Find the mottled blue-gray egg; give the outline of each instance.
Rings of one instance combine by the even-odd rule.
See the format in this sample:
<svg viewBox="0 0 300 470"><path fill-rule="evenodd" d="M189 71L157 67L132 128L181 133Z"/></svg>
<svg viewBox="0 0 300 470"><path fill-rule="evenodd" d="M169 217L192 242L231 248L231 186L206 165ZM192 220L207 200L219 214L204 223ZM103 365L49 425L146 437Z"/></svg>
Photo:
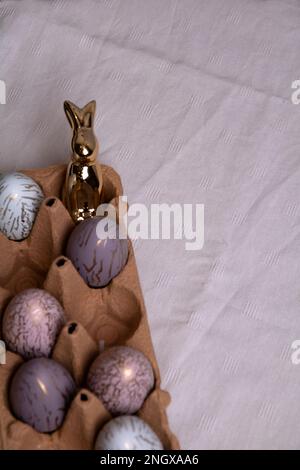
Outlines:
<svg viewBox="0 0 300 470"><path fill-rule="evenodd" d="M11 408L15 416L22 421L30 425L39 432L53 432L61 426L70 402L76 393L76 385L71 375L62 365L51 359L45 358L37 358L28 361L21 365L13 376L9 390L9 400Z"/></svg>
<svg viewBox="0 0 300 470"><path fill-rule="evenodd" d="M95 450L163 450L163 446L160 440L148 424L136 416L121 416L116 418L115 418L105 424L98 434L95 445Z"/></svg>
<svg viewBox="0 0 300 470"><path fill-rule="evenodd" d="M44 198L44 195L39 185L33 179L28 176L18 172L6 174L0 174L0 231L8 238L12 240L19 241L28 237L30 233L36 217L37 213Z"/></svg>
<svg viewBox="0 0 300 470"><path fill-rule="evenodd" d="M2 330L3 338L8 349L21 355L25 358L43 357L47 357L51 354L53 347L60 332L65 323L65 316L64 311L58 300L45 290L35 288L31 288L23 291L15 296L8 305L4 313L2 325Z"/></svg>
<svg viewBox="0 0 300 470"><path fill-rule="evenodd" d="M115 225L115 230L112 230L116 237L105 237L105 232L106 218L96 217L95 218L87 219L79 223L72 232L68 241L67 246L66 255L72 262L88 285L91 287L102 287L107 285L114 277L118 275L125 265L128 257L128 240L119 238L119 226L111 220L110 223Z"/></svg>

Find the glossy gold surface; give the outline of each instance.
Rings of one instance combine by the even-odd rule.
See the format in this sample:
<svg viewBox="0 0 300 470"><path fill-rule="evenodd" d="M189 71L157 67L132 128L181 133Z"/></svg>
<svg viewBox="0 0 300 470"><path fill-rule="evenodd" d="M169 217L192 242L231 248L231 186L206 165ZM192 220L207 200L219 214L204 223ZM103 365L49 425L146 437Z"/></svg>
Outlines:
<svg viewBox="0 0 300 470"><path fill-rule="evenodd" d="M96 163L98 152L98 142L93 130L96 107L96 102L92 101L81 109L69 101L65 101L64 108L67 117L73 131L73 135L71 145L73 154L67 170L63 197L64 203L73 219L76 223L88 218L95 216L98 205L99 207L102 187L102 177L100 165Z"/></svg>

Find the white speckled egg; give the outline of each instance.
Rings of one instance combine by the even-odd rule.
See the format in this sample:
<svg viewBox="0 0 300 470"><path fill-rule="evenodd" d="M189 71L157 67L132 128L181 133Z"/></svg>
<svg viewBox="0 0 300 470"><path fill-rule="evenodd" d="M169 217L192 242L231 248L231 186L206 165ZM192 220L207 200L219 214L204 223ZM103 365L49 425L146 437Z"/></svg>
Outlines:
<svg viewBox="0 0 300 470"><path fill-rule="evenodd" d="M44 198L44 195L39 185L30 177L18 172L0 175L0 231L11 240L19 241L28 237L30 233L35 220L36 215Z"/></svg>
<svg viewBox="0 0 300 470"><path fill-rule="evenodd" d="M136 416L122 416L115 418L105 424L98 434L95 445L95 450L163 450L163 446L161 442L150 426L141 419Z"/></svg>

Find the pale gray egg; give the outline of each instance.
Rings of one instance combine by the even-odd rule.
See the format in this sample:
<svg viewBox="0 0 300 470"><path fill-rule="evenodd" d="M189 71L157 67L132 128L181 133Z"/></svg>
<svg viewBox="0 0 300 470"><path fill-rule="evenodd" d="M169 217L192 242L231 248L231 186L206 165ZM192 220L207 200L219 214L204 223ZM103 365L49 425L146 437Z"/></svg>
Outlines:
<svg viewBox="0 0 300 470"><path fill-rule="evenodd" d="M40 206L44 198L44 195L39 185L30 177L18 172L6 174L0 174L0 231L8 238L12 240L19 241L28 237L30 233Z"/></svg>
<svg viewBox="0 0 300 470"><path fill-rule="evenodd" d="M98 434L95 445L95 450L163 450L163 446L160 440L148 424L136 416L121 416L116 418L115 418L105 424Z"/></svg>

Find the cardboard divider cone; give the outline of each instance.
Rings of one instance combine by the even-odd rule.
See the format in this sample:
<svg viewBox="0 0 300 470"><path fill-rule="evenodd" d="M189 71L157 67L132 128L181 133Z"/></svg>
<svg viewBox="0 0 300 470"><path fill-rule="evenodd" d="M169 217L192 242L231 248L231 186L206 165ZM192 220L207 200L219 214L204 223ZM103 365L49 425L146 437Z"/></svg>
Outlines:
<svg viewBox="0 0 300 470"><path fill-rule="evenodd" d="M63 329L60 334L56 343L52 356L52 358L63 365L72 375L77 385L80 386L85 380L87 364L91 364L92 361L98 353L98 348L96 342L91 338L83 327L79 323L69 322ZM66 355L66 350L68 351L68 355Z"/></svg>

